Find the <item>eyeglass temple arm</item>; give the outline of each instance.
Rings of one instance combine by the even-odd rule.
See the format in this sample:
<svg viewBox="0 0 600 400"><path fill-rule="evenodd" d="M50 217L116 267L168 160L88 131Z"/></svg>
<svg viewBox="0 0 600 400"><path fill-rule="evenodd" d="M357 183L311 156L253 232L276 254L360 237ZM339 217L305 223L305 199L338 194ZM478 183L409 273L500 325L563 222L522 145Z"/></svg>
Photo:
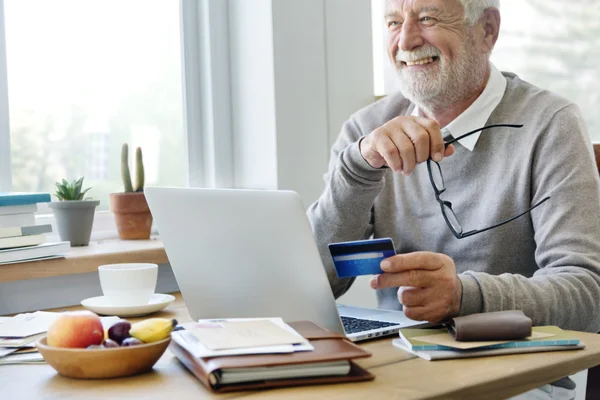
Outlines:
<svg viewBox="0 0 600 400"><path fill-rule="evenodd" d="M464 134L447 142L445 142L445 147L449 146L449 145L466 137L475 133L488 129L498 127L520 128L524 126L522 124L518 125L512 124L497 124L495 125L490 125L480 128L477 129Z"/></svg>
<svg viewBox="0 0 600 400"><path fill-rule="evenodd" d="M462 234L460 238L463 238L487 231L508 223L528 213L545 202L550 199L549 195L531 207L527 210L509 219L484 229L466 232L467 233Z"/></svg>

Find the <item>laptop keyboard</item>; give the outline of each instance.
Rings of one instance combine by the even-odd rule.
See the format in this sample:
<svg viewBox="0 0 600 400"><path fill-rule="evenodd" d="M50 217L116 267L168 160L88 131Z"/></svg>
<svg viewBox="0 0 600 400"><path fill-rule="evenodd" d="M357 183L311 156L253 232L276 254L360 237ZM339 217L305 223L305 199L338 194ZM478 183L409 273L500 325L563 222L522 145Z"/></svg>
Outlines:
<svg viewBox="0 0 600 400"><path fill-rule="evenodd" d="M392 323L380 321L369 320L354 318L353 317L341 316L341 318L345 332L348 334L382 328L391 326L398 325L398 323Z"/></svg>

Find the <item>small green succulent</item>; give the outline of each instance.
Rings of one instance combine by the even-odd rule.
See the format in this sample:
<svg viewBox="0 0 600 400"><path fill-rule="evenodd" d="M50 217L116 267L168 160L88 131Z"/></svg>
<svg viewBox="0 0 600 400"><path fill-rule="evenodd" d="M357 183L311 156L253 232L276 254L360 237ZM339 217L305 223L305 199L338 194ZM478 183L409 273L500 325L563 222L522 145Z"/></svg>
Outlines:
<svg viewBox="0 0 600 400"><path fill-rule="evenodd" d="M86 189L82 191L82 185L84 177L83 177L79 179L69 182L63 178L61 182L56 182L55 184L57 188L55 195L58 199L62 201L73 200L83 200L85 195L92 187Z"/></svg>

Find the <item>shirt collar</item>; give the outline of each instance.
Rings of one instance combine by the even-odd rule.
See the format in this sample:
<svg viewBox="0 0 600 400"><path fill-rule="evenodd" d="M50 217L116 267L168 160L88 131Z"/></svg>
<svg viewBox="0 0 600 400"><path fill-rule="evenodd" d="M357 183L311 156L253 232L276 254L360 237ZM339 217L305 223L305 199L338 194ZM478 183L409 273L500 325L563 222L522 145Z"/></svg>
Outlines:
<svg viewBox="0 0 600 400"><path fill-rule="evenodd" d="M484 126L492 113L502 99L506 90L507 82L501 72L490 62L490 76L487 85L482 93L469 107L442 130L448 131L452 136L457 137L466 133ZM482 132L478 132L460 140L458 143L472 152ZM416 116L420 115L418 107L415 107L411 115Z"/></svg>

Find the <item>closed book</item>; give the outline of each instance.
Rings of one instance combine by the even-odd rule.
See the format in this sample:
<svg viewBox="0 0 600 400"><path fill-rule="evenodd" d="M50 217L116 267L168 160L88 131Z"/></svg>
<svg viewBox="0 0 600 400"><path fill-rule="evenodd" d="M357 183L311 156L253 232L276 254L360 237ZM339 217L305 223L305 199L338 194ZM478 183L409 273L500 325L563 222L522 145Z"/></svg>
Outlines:
<svg viewBox="0 0 600 400"><path fill-rule="evenodd" d="M411 353L423 359L430 361L465 358L470 358L518 354L546 352L560 351L577 350L584 349L585 345L581 342L572 345L521 347L515 347L495 348L463 350L456 349L440 350L414 350L407 347L402 339L396 339L392 341L394 346Z"/></svg>
<svg viewBox="0 0 600 400"><path fill-rule="evenodd" d="M38 208L37 207L37 203L32 204L19 205L7 206L0 206L0 215L19 214L29 213L33 213L37 212Z"/></svg>
<svg viewBox="0 0 600 400"><path fill-rule="evenodd" d="M172 340L169 346L172 353L206 386L216 393L235 391L293 386L365 381L374 379L374 375L357 365L351 360L371 356L369 352L356 345L343 336L324 329L309 321L289 322L289 325L308 340L315 350L280 354L263 354L210 357L201 358L192 356L189 351L176 340Z"/></svg>
<svg viewBox="0 0 600 400"><path fill-rule="evenodd" d="M48 242L37 245L11 249L0 249L0 264L10 263L51 257L61 256L65 253L70 250L70 242L66 241L62 242Z"/></svg>
<svg viewBox="0 0 600 400"><path fill-rule="evenodd" d="M0 249L5 249L18 248L28 246L38 245L42 243L46 242L46 238L45 234L36 235L20 236L14 237L0 238Z"/></svg>
<svg viewBox="0 0 600 400"><path fill-rule="evenodd" d="M415 351L435 351L446 350L471 352L494 349L509 348L527 348L551 346L570 346L579 344L579 339L571 337L560 328L555 326L539 326L532 328L532 336L521 340L495 341L486 341L463 343L454 340L447 329L421 329L409 328L401 329L399 334L403 347Z"/></svg>
<svg viewBox="0 0 600 400"><path fill-rule="evenodd" d="M24 213L20 214L14 214L0 215L0 228L6 228L15 227L28 226L35 225L35 217L34 213Z"/></svg>
<svg viewBox="0 0 600 400"><path fill-rule="evenodd" d="M15 192L11 192L7 193L0 193L0 207L5 206L25 205L30 204L42 203L51 201L51 197L49 193L37 193Z"/></svg>
<svg viewBox="0 0 600 400"><path fill-rule="evenodd" d="M52 233L52 226L49 224L45 224L43 225L35 225L18 227L14 227L0 228L0 238L5 238L12 237L33 235L37 235L45 233Z"/></svg>

